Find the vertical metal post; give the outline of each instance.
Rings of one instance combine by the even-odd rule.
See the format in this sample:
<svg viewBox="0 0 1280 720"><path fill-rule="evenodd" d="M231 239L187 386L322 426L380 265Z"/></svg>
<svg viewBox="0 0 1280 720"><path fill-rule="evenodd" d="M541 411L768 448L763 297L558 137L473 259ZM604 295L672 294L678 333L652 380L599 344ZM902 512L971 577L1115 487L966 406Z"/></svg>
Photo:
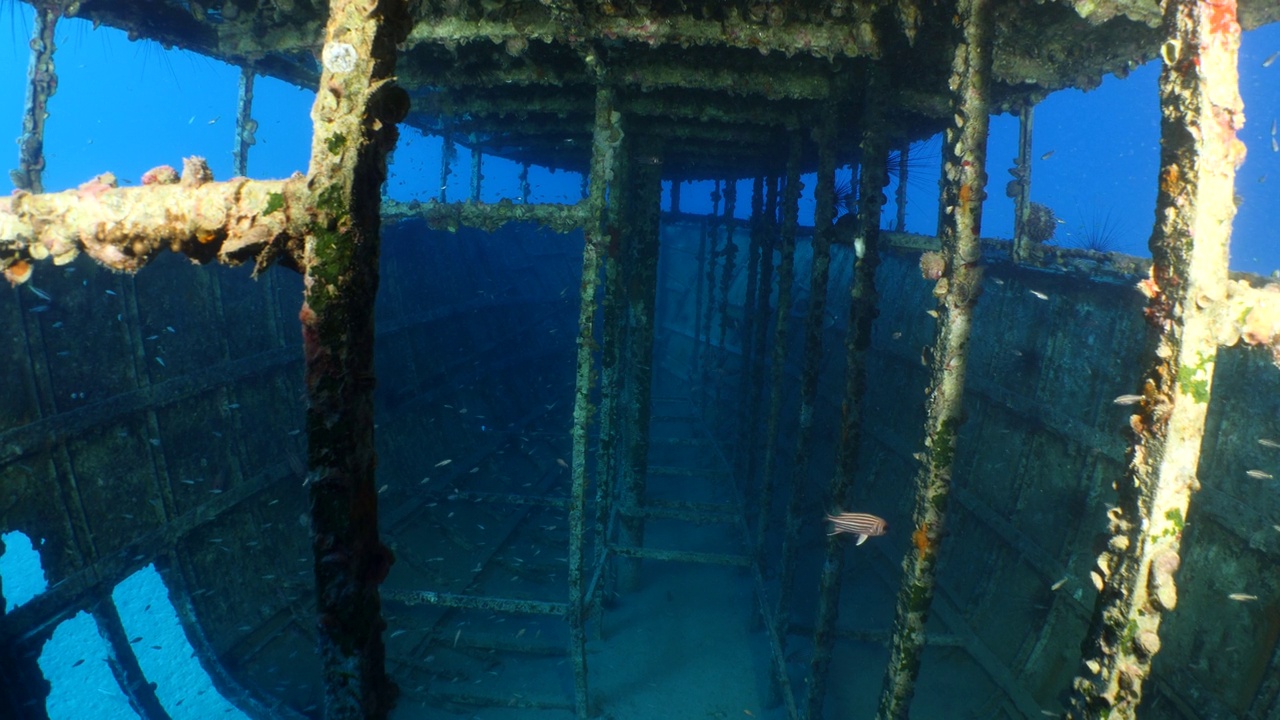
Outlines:
<svg viewBox="0 0 1280 720"><path fill-rule="evenodd" d="M61 10L56 3L35 3L28 70L28 81L23 109L22 134L19 138L19 167L9 172L15 188L36 193L43 193L42 174L46 162L43 153L44 130L49 100L56 91L58 82L54 62L55 43L54 32Z"/></svg>
<svg viewBox="0 0 1280 720"><path fill-rule="evenodd" d="M630 164L625 192L630 197L624 230L631 235L626 254L629 274L627 286L628 348L628 405L624 408L623 425L626 429L627 447L622 471L620 540L625 545L639 547L643 545L645 519L638 514L643 502L647 476L650 429L652 368L659 245L659 216L661 197L660 165L650 162ZM618 590L631 590L637 588L640 560L628 559L619 563Z"/></svg>
<svg viewBox="0 0 1280 720"><path fill-rule="evenodd" d="M407 94L393 82L397 44L407 36L410 23L405 0L332 0L322 56L323 68L312 113L313 137L307 180L314 217L305 237L305 292L301 315L308 405L306 418L312 530L320 654L324 676L324 715L329 720L383 720L393 706L398 690L386 673L378 586L385 578L394 559L390 550L379 542L373 419L374 300L377 293L381 186L386 174L386 154L396 145L397 125L410 108Z"/></svg>
<svg viewBox="0 0 1280 720"><path fill-rule="evenodd" d="M754 330L760 267L760 258L765 230L764 207L764 177L758 174L753 182L745 290L743 305L743 317L739 327L741 368L737 405L738 409L738 435L735 456L735 475L742 477L746 471L747 458L751 453L751 447L747 442L747 438L756 421L749 411L752 379L756 360L754 352Z"/></svg>
<svg viewBox="0 0 1280 720"><path fill-rule="evenodd" d="M482 172L483 150L477 145L473 144L471 153L470 201L473 203L480 203L480 198L481 185L483 177Z"/></svg>
<svg viewBox="0 0 1280 720"><path fill-rule="evenodd" d="M589 717L586 656L584 567L585 561L585 512L589 426L595 412L591 400L594 370L595 331L594 327L602 252L606 248L607 190L614 180L616 152L622 136L620 117L614 110L614 91L604 81L604 73L594 56L588 56L588 65L598 69L591 167L588 178L587 217L585 231L577 345L572 441L572 483L569 506L570 543L569 552L569 604L570 652L574 668L576 717L583 720Z"/></svg>
<svg viewBox="0 0 1280 720"><path fill-rule="evenodd" d="M872 325L878 313L875 274L879 264L878 246L884 187L887 183L887 146L878 99L883 94L884 69L877 66L869 70L863 105L860 176L858 209L863 248L861 258L855 256L848 317L850 321L846 337L846 383L835 471L825 507L847 511L862 438L861 406L867 381L867 356L871 342ZM838 611L846 538L829 534L826 539L825 560L820 578L819 597L808 691L807 719L821 720Z"/></svg>
<svg viewBox="0 0 1280 720"><path fill-rule="evenodd" d="M823 351L822 342L827 290L829 279L830 246L835 216L834 174L836 166L835 147L838 113L834 104L827 107L815 132L818 149L818 167L815 194L815 208L810 300L806 318L804 351L800 385L800 411L796 433L796 450L791 468L790 499L788 504L781 565L779 595L776 616L785 650L787 640L800 529L809 474L809 457L813 436L814 416Z"/></svg>
<svg viewBox="0 0 1280 720"><path fill-rule="evenodd" d="M520 191L519 202L523 204L529 203L529 199L531 192L531 186L529 182L529 163L522 163L519 175L519 185Z"/></svg>
<svg viewBox="0 0 1280 720"><path fill-rule="evenodd" d="M457 157L456 149L450 129L446 126L443 134L441 156L440 183L437 197L437 201L442 204L447 202L447 194L448 180L451 173L451 164Z"/></svg>
<svg viewBox="0 0 1280 720"><path fill-rule="evenodd" d="M705 405L708 398L708 386L712 379L711 366L714 358L719 356L712 342L712 327L716 302L716 284L715 280L716 260L718 256L717 245L720 224L718 210L721 197L720 181L716 180L711 196L713 208L707 227L710 245L707 257L705 283L707 290L707 297L703 321L703 325L707 339L702 361L700 381L699 385L701 402Z"/></svg>
<svg viewBox="0 0 1280 720"><path fill-rule="evenodd" d="M760 222L761 235L759 276L754 313L754 336L751 340L755 360L751 369L746 415L747 425L742 445L746 458L746 465L742 485L744 493L753 490L758 468L763 455L756 451L758 438L761 427L761 409L765 379L765 371L768 360L766 354L773 281L773 255L778 227L777 220L778 196L777 177L772 177L767 182L768 192L763 215Z"/></svg>
<svg viewBox="0 0 1280 720"><path fill-rule="evenodd" d="M608 562L609 525L614 512L616 479L621 469L622 410L625 406L627 355L626 281L628 269L624 261L631 234L623 231L626 221L627 194L623 189L628 168L627 140L624 136L621 144L614 148L612 189L608 192L602 261L604 265L603 334L600 357L601 365L601 400L596 489L594 565L599 575L589 610L590 618L597 621L593 627L597 638L602 634L601 619L604 595L609 592L612 579Z"/></svg>
<svg viewBox="0 0 1280 720"><path fill-rule="evenodd" d="M1012 258L1015 263L1023 263L1030 259L1031 241L1027 234L1027 223L1030 213L1031 159L1034 112L1034 105L1027 103L1022 106L1019 115L1019 145L1017 163L1013 171L1014 178L1013 182L1015 206L1014 211L1014 236Z"/></svg>
<svg viewBox="0 0 1280 720"><path fill-rule="evenodd" d="M691 352L690 371L690 381L694 381L701 372L702 362L704 326L703 322L704 284L702 280L706 275L705 267L708 260L707 255L707 239L708 231L705 219L700 223L699 240L697 254L697 265L695 270L694 281L696 288L696 296L694 312L694 319L695 325Z"/></svg>
<svg viewBox="0 0 1280 720"><path fill-rule="evenodd" d="M1172 0L1165 4L1164 24L1168 38L1162 47L1163 68L1160 79L1162 138L1155 227L1150 240L1152 275L1139 285L1149 299L1145 314L1153 329L1141 393L1144 397L1129 422L1134 435L1124 479L1118 483L1118 505L1108 512L1110 539L1092 574L1099 593L1067 717L1133 719L1153 657L1160 649L1159 630L1163 614L1174 610L1177 598L1174 576L1180 564L1180 544L1189 501L1199 486L1196 475L1217 350L1215 323L1227 298L1228 246L1236 207L1233 197L1234 174L1246 153L1236 133L1245 122L1237 72L1240 32L1234 0Z"/></svg>
<svg viewBox="0 0 1280 720"><path fill-rule="evenodd" d="M242 67L238 85L237 103L236 144L233 153L233 173L239 176L247 176L248 149L256 143L255 135L258 124L252 117L252 108L254 92L255 73L251 66Z"/></svg>
<svg viewBox="0 0 1280 720"><path fill-rule="evenodd" d="M771 393L765 445L765 458L761 476L755 532L755 556L758 564L765 566L764 543L772 513L772 504L778 440L778 426L782 407L783 375L786 357L788 326L794 270L795 239L798 222L798 203L801 192L800 168L802 141L798 134L793 133L789 151L782 208L782 224L779 241L780 255L778 270L779 293L776 318L770 381Z"/></svg>
<svg viewBox="0 0 1280 720"><path fill-rule="evenodd" d="M953 123L946 128L942 155L944 188L941 199L944 222L940 237L944 267L933 293L938 298L937 333L932 358L926 404L925 450L916 479L916 499L912 523L912 542L903 561L903 578L897 601L893 641L877 716L878 720L904 720L908 715L924 643L924 630L934 590L938 545L945 528L957 435L962 419L962 400L973 311L981 284L979 235L987 175L985 169L989 114L988 98L992 58L993 16L991 0L958 0L956 9L959 25L949 86L954 89Z"/></svg>
<svg viewBox="0 0 1280 720"><path fill-rule="evenodd" d="M721 349L720 358L722 364L725 358L725 347L728 321L729 293L735 270L735 262L738 249L734 241L736 226L735 220L737 180L732 178L726 183L724 196L725 200L724 215L725 234L724 263L720 280L719 319L718 345Z"/></svg>
<svg viewBox="0 0 1280 720"><path fill-rule="evenodd" d="M678 179L673 179L671 189L670 212L676 215L681 214L681 181Z"/></svg>

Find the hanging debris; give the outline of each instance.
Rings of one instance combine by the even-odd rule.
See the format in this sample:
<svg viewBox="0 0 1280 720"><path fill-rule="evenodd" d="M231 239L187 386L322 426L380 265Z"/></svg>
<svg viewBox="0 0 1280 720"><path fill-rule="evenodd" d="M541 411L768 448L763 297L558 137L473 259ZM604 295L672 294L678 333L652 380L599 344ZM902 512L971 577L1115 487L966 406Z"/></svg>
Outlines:
<svg viewBox="0 0 1280 720"><path fill-rule="evenodd" d="M1228 243L1235 210L1233 187L1235 171L1244 158L1245 148L1236 135L1244 120L1236 67L1240 40L1235 0L1171 0L1164 11L1168 39L1162 47L1161 106L1163 119L1156 227L1150 242L1153 260L1151 275L1139 285L1148 299L1146 316L1154 331L1138 412L1129 419L1134 435L1125 476L1117 483L1118 505L1108 511L1110 539L1092 574L1099 593L1067 717L1074 718L1134 718L1153 657L1161 647L1159 632L1163 614L1177 607L1175 575L1181 562L1181 540L1190 499L1199 486L1196 476L1218 345L1228 327L1218 322L1216 309L1227 304ZM1275 335L1275 324L1257 334Z"/></svg>

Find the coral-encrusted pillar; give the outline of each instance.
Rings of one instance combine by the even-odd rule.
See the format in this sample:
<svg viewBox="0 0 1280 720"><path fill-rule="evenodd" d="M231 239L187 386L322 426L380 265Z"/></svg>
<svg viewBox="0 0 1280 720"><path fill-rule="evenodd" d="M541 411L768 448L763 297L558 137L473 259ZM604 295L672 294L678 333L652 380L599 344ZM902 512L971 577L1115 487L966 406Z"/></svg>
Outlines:
<svg viewBox="0 0 1280 720"><path fill-rule="evenodd" d="M920 264L927 278L936 279L937 333L932 355L926 406L925 447L916 479L916 498L911 527L911 544L903 561L903 578L897 601L893 642L877 716L878 720L906 719L920 663L926 624L934 590L938 545L945 528L958 430L962 420L962 402L973 311L981 283L979 235L986 180L985 164L988 129L988 95L992 60L993 14L990 0L957 0L956 17L960 25L950 79L954 110L953 123L945 130L941 206L941 253L925 253Z"/></svg>
<svg viewBox="0 0 1280 720"><path fill-rule="evenodd" d="M1162 144L1155 227L1150 242L1153 261L1151 277L1139 284L1149 299L1145 313L1154 330L1139 410L1129 421L1134 434L1127 471L1118 484L1118 506L1109 512L1111 538L1092 575L1100 590L1068 714L1072 718L1132 718L1141 699L1143 682L1160 647L1159 628L1163 613L1174 610L1177 600L1173 577L1180 563L1180 542L1190 497L1198 486L1196 471L1216 356L1216 310L1227 297L1228 246L1235 207L1233 192L1235 169L1244 159L1244 147L1236 135L1244 120L1236 70L1240 37L1235 0L1169 0L1165 8L1166 41L1161 50L1164 65L1161 76Z"/></svg>
<svg viewBox="0 0 1280 720"><path fill-rule="evenodd" d="M327 720L384 719L395 701L396 686L386 677L378 587L389 571L393 555L379 541L373 429L373 312L378 279L380 189L386 174L386 156L397 139L396 125L408 111L408 96L392 83L397 45L407 34L409 18L404 0L331 0L322 59L323 69L312 114L313 138L307 185L312 221L305 238L305 300L300 314L306 363L308 459L320 650L324 675L324 713Z"/></svg>
<svg viewBox="0 0 1280 720"><path fill-rule="evenodd" d="M23 133L18 140L19 148L19 168L10 171L10 178L16 188L36 193L43 193L42 174L45 164L43 150L44 132L49 100L56 91L58 81L54 64L55 39L54 32L61 11L55 3L45 4L35 3L32 35L29 42L30 52L28 83L23 112Z"/></svg>

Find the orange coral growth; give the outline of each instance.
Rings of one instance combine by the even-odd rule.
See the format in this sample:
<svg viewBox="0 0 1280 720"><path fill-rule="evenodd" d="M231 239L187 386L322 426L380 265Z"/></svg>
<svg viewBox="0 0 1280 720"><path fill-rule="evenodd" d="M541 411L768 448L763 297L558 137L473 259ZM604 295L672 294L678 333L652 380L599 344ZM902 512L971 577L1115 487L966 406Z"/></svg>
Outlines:
<svg viewBox="0 0 1280 720"><path fill-rule="evenodd" d="M33 267L30 263L24 260L19 260L6 267L3 271L5 279L15 286L26 282L32 276Z"/></svg>
<svg viewBox="0 0 1280 720"><path fill-rule="evenodd" d="M930 547L930 542L928 536L927 524L922 524L912 533L912 541L919 553L924 554Z"/></svg>

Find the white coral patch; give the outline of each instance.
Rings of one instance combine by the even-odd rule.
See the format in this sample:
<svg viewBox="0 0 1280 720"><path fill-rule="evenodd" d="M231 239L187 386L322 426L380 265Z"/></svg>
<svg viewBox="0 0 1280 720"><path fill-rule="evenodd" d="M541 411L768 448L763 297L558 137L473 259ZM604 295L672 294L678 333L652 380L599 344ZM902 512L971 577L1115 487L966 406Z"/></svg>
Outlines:
<svg viewBox="0 0 1280 720"><path fill-rule="evenodd" d="M332 73L342 74L351 72L355 69L357 58L356 50L351 44L331 42L324 46L322 54L322 61L325 69Z"/></svg>

